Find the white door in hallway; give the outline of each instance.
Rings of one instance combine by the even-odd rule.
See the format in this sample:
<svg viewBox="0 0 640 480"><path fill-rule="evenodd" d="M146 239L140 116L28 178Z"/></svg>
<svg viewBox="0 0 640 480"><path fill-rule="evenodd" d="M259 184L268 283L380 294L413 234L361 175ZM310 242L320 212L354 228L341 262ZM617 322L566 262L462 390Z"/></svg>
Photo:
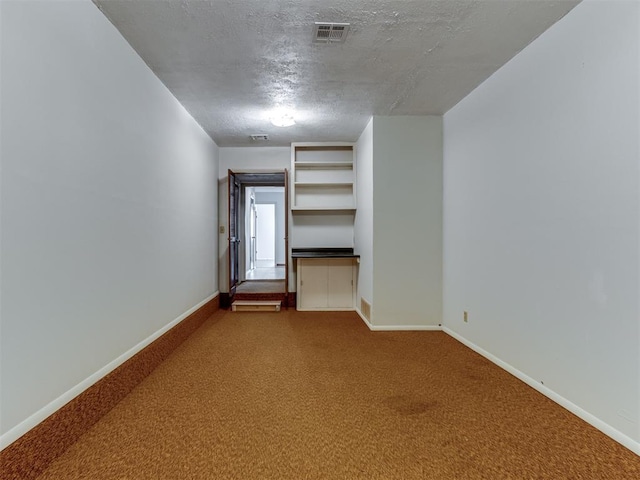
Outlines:
<svg viewBox="0 0 640 480"><path fill-rule="evenodd" d="M271 267L275 265L275 204L256 204L256 264L260 267Z"/></svg>

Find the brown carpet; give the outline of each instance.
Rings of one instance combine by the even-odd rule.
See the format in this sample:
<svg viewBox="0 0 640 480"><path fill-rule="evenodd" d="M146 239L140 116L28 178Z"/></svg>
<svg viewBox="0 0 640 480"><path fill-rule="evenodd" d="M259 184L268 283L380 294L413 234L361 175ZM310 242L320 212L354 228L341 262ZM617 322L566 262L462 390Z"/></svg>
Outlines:
<svg viewBox="0 0 640 480"><path fill-rule="evenodd" d="M291 310L278 313L216 313L145 380L51 466L40 479L405 479L640 479L640 458L499 368L441 332L370 332L354 313L304 313Z"/></svg>

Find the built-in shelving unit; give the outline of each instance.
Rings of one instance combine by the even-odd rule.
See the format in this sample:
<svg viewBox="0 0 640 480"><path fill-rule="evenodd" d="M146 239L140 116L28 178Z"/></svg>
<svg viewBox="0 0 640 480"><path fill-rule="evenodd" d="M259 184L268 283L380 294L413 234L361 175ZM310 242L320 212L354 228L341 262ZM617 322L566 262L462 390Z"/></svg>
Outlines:
<svg viewBox="0 0 640 480"><path fill-rule="evenodd" d="M299 258L297 262L297 310L354 310L356 289L355 282L357 278L356 258Z"/></svg>
<svg viewBox="0 0 640 480"><path fill-rule="evenodd" d="M356 207L355 176L355 156L354 145L350 143L293 143L291 148L292 196L291 212L342 212L354 212Z"/></svg>

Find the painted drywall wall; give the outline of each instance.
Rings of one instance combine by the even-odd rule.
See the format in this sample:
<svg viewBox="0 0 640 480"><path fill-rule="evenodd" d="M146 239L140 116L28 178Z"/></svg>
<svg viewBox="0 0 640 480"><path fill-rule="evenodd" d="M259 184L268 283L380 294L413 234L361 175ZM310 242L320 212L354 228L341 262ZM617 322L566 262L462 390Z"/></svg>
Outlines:
<svg viewBox="0 0 640 480"><path fill-rule="evenodd" d="M384 117L374 116L373 121L373 263L374 267L373 292L374 313L372 322L375 326L436 327L441 323L442 313L442 117L430 116L404 116Z"/></svg>
<svg viewBox="0 0 640 480"><path fill-rule="evenodd" d="M625 1L584 1L444 116L444 228L444 325L613 428L613 436L640 451L640 319L639 297L640 243L639 50L640 3ZM462 311L469 311L469 323L462 322Z"/></svg>
<svg viewBox="0 0 640 480"><path fill-rule="evenodd" d="M291 241L292 248L319 247L331 247L354 248L354 214L349 212L334 213L322 212L318 212L304 213L298 212L292 216Z"/></svg>
<svg viewBox="0 0 640 480"><path fill-rule="evenodd" d="M357 187L356 192L356 199L357 209L354 221L354 251L361 256L358 268L356 307L360 308L362 297L371 305L373 301L373 178L373 117L369 122L357 141L356 148L357 159L356 180ZM372 315L374 309L372 304Z"/></svg>
<svg viewBox="0 0 640 480"><path fill-rule="evenodd" d="M218 241L218 279L221 292L228 292L228 170L239 172L268 172L283 171L290 168L291 158L290 147L220 147L219 152L218 193L218 225L223 231L219 230ZM295 291L295 280L291 278L292 274L292 267L290 263L289 268L289 291ZM291 226L291 218L289 214L289 225Z"/></svg>
<svg viewBox="0 0 640 480"><path fill-rule="evenodd" d="M289 147L220 147L220 168L221 178L226 178L228 169L240 172L269 171L283 171L285 168L290 169L291 160Z"/></svg>
<svg viewBox="0 0 640 480"><path fill-rule="evenodd" d="M284 188L282 188L282 193L274 192L263 192L258 190L256 193L256 204L271 204L275 205L275 260L277 264L285 264L285 243L284 239L285 235L285 213Z"/></svg>
<svg viewBox="0 0 640 480"><path fill-rule="evenodd" d="M193 120L90 0L68 2L0 2L2 46L1 93L2 127L1 150L1 260L0 427L4 440L36 418L44 408L217 291L216 251L217 181L217 146Z"/></svg>

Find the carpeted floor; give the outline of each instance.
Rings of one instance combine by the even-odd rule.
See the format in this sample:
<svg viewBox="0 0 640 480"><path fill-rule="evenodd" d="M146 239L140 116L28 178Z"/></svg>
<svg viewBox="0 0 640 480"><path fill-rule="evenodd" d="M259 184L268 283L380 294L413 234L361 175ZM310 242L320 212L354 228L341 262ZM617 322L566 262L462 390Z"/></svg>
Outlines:
<svg viewBox="0 0 640 480"><path fill-rule="evenodd" d="M45 479L431 479L640 479L640 458L442 332L370 332L354 313L304 313L291 310L278 313L247 313L217 312L127 397L38 478Z"/></svg>

